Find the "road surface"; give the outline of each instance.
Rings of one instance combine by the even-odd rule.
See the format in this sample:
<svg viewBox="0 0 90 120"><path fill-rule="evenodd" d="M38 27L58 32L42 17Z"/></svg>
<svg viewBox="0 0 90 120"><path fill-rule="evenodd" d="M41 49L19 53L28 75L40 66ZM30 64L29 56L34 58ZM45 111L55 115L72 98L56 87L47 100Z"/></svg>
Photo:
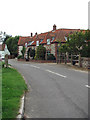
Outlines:
<svg viewBox="0 0 90 120"><path fill-rule="evenodd" d="M38 63L26 62L19 62L15 60L9 60L9 63L19 71L24 77L28 85L29 89L28 93L26 94L25 105L25 115L29 118L87 118L88 116L88 88L89 90L88 83L88 73L86 72L73 69L61 65L53 64Z"/></svg>

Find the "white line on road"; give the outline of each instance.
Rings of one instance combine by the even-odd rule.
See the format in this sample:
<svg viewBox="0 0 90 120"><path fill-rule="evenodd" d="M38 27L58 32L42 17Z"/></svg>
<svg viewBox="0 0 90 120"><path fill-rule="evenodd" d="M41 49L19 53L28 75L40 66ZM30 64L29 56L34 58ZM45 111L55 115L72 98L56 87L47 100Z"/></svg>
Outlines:
<svg viewBox="0 0 90 120"><path fill-rule="evenodd" d="M67 76L62 75L58 73L48 70L44 70L46 71L57 75L61 77L66 78Z"/></svg>
<svg viewBox="0 0 90 120"><path fill-rule="evenodd" d="M90 86L88 85L84 85L88 88L90 88Z"/></svg>
<svg viewBox="0 0 90 120"><path fill-rule="evenodd" d="M40 69L41 68L33 65L29 65L32 67Z"/></svg>

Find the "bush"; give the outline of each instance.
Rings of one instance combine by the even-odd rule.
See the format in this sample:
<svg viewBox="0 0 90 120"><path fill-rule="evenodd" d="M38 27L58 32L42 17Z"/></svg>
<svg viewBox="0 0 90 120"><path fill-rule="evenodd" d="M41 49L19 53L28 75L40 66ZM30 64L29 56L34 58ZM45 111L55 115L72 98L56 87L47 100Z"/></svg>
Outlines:
<svg viewBox="0 0 90 120"><path fill-rule="evenodd" d="M23 57L24 56L20 55L16 58L21 59L23 59Z"/></svg>
<svg viewBox="0 0 90 120"><path fill-rule="evenodd" d="M40 45L41 46L38 46L36 51L34 59L39 60L45 60L46 48Z"/></svg>
<svg viewBox="0 0 90 120"><path fill-rule="evenodd" d="M52 54L51 54L47 56L47 60L56 60L55 56Z"/></svg>

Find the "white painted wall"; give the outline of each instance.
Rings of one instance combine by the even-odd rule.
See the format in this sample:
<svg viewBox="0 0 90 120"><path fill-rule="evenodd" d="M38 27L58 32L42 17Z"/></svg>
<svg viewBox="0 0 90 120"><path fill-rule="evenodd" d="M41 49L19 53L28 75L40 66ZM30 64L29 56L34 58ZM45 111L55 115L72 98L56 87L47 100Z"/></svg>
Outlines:
<svg viewBox="0 0 90 120"><path fill-rule="evenodd" d="M19 51L19 55L22 55L21 51L23 47L24 46L18 46L18 51L19 49L18 53Z"/></svg>
<svg viewBox="0 0 90 120"><path fill-rule="evenodd" d="M3 59L5 58L5 52L4 51L0 51L0 58Z"/></svg>

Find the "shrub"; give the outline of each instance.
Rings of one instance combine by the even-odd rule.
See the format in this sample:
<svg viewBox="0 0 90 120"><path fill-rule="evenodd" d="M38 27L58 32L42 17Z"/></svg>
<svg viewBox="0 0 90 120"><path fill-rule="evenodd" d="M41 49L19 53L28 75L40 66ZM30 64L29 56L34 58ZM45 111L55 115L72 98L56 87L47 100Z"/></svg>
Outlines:
<svg viewBox="0 0 90 120"><path fill-rule="evenodd" d="M47 57L47 60L56 60L55 56L53 54L49 54Z"/></svg>
<svg viewBox="0 0 90 120"><path fill-rule="evenodd" d="M24 56L20 55L16 58L21 59L23 59L23 57Z"/></svg>
<svg viewBox="0 0 90 120"><path fill-rule="evenodd" d="M46 48L40 45L39 47L38 45L35 55L34 59L35 58L37 60L45 60Z"/></svg>
<svg viewBox="0 0 90 120"><path fill-rule="evenodd" d="M21 51L22 55L22 58L24 59L25 50L26 50L24 46L23 47Z"/></svg>

